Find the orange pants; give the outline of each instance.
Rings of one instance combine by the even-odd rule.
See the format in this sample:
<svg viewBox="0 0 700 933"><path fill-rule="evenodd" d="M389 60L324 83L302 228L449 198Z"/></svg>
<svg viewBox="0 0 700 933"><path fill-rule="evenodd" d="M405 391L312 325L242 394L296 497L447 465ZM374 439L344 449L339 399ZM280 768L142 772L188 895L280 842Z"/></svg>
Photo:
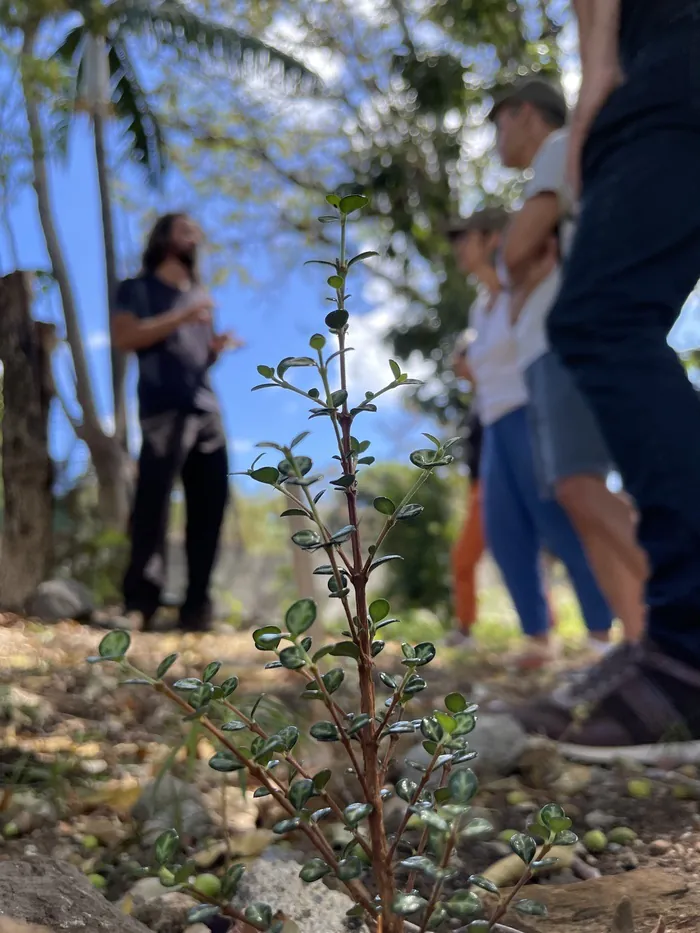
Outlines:
<svg viewBox="0 0 700 933"><path fill-rule="evenodd" d="M479 480L469 483L467 514L459 537L452 551L453 595L455 612L460 630L467 635L477 619L477 595L476 574L477 566L486 549L482 518L481 493ZM554 627L555 619L550 599L546 594L550 627Z"/></svg>
<svg viewBox="0 0 700 933"><path fill-rule="evenodd" d="M477 599L476 572L477 566L485 550L485 545L481 509L481 496L480 485L477 481L470 483L468 496L467 513L461 532L452 553L453 591L455 610L460 630L467 634L477 618Z"/></svg>

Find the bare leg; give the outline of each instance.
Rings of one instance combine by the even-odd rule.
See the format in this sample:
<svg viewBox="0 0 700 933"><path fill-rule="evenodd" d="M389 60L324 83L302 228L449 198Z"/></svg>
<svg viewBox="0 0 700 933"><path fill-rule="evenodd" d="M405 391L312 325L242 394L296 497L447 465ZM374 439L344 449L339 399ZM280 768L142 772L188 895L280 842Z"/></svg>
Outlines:
<svg viewBox="0 0 700 933"><path fill-rule="evenodd" d="M602 478L591 475L580 475L560 481L557 485L557 500L565 510L580 536L597 580L611 607L622 623L626 641L639 641L645 628L645 612L644 591L648 570L646 555L636 542L635 513L629 501L611 492Z"/></svg>

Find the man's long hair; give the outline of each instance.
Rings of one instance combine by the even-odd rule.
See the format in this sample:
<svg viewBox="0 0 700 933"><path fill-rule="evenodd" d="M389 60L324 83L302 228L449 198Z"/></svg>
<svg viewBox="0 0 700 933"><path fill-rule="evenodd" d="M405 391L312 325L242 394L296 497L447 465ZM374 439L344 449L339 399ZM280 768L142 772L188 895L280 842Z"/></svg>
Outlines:
<svg viewBox="0 0 700 933"><path fill-rule="evenodd" d="M172 253L172 230L175 223L178 219L189 218L189 215L183 212L171 212L163 215L157 219L149 235L142 259L142 273L152 275ZM195 255L190 267L192 281L196 283L199 279L197 256ZM182 262L184 257L179 257Z"/></svg>

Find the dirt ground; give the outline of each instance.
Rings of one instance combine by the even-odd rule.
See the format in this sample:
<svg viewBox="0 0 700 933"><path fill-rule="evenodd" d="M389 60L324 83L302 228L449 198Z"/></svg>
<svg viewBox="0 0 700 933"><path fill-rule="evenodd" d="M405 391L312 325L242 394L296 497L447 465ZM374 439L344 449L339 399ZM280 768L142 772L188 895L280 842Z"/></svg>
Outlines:
<svg viewBox="0 0 700 933"><path fill-rule="evenodd" d="M201 870L215 870L228 858L251 860L271 845L300 849L298 838L274 836L270 828L280 817L267 802L206 766L214 750L210 740L144 686L120 686L116 667L86 664L104 633L71 622L49 627L7 617L0 627L0 860L37 853L68 861L86 874L103 879L106 896L115 901L131 887L139 865L148 864L152 855L131 813L145 785L166 769L198 788L209 812L209 826L203 837L189 839L192 854ZM609 933L612 913L624 895L632 900L638 922L632 933L651 933L662 916L668 933L700 930L700 786L696 769L642 771L624 760L606 769L564 762L551 747L524 753L514 773L484 779L474 806L494 825L494 838L459 846L460 879L491 870L510 852L502 836L506 830L522 830L534 808L553 800L565 806L581 839L596 828L614 836L621 826L630 830L623 844L609 843L600 851L579 850L572 861L539 880L535 897L549 905L550 919L511 918L507 921L522 933ZM304 733L311 721L309 704L300 699L300 680L290 671L263 671L265 657L255 650L249 632L212 635L135 634L130 660L151 674L164 656L178 651L179 658L168 677L199 676L207 661L221 660L220 678L236 674L241 680L236 702L249 707L260 692L267 694L257 715L273 729L292 718ZM440 688L420 695L416 716L453 689L508 698L524 697L549 686L551 674L514 679L500 668L496 657L469 657L448 652L428 669L428 681ZM300 753L316 770L334 763L327 746L304 741ZM336 767L333 788L346 803L353 800L352 777ZM399 658L387 648L384 671L400 670ZM328 837L342 846L343 827L329 823Z"/></svg>

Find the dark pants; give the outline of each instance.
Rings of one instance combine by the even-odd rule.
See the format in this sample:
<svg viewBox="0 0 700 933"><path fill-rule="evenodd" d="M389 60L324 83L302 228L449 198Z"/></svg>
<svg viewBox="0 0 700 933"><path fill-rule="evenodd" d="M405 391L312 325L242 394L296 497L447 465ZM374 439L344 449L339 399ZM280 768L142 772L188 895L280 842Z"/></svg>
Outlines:
<svg viewBox="0 0 700 933"><path fill-rule="evenodd" d="M627 70L627 82L612 95L594 126L584 154L582 210L577 235L567 264L562 291L549 320L551 345L569 367L593 409L612 454L641 513L640 539L650 558L652 571L648 591L650 637L669 653L700 667L700 402L674 352L668 347L667 336L700 275L700 23L690 20L688 28L658 40L635 56Z"/></svg>
<svg viewBox="0 0 700 933"><path fill-rule="evenodd" d="M188 587L183 611L196 612L206 607L211 576L217 552L221 528L228 496L228 464L226 440L219 413L193 413L169 412L141 420L143 437L136 494L131 525L132 553L124 584L125 607L127 611L139 610L149 618L159 607L166 571L165 546L172 490L178 476L182 477L186 508L186 552L188 567Z"/></svg>

